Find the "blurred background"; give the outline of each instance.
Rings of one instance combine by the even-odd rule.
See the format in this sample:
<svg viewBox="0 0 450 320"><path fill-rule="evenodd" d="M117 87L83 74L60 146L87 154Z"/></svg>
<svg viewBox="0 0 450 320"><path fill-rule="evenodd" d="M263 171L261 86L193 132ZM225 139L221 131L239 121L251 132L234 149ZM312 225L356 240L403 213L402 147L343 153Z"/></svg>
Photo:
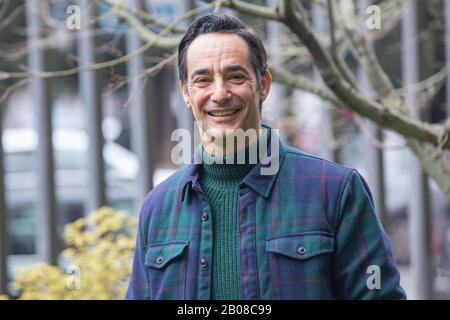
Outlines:
<svg viewBox="0 0 450 320"><path fill-rule="evenodd" d="M318 156L358 169L371 187L378 214L391 239L395 257L401 271L401 281L410 299L448 299L450 295L450 188L444 189L450 178L449 154L444 142L435 148L436 156L427 162L397 130L382 130L382 120L373 121L349 108L326 87L315 64L315 54L284 25L230 6L229 1L157 0L71 0L0 0L0 127L2 135L0 154L0 293L13 298L20 297L22 291L14 283L18 270L41 262L58 267L67 275L66 265L60 253L70 246L63 232L65 227L105 206L124 213L129 217L137 217L142 200L149 191L178 168L171 160L171 151L177 142L171 141L171 133L178 128L194 129L193 119L179 94L176 47L185 29L195 17L215 11L230 13L250 24L264 40L275 81L270 96L263 106L263 122L279 130L286 143ZM409 109L413 117L424 124L448 123L450 115L450 89L448 71L450 56L450 3L444 0L334 1L334 8L325 0L299 1L317 38L345 68L356 87L366 99L389 104L390 92ZM377 90L373 66L379 67L392 91ZM273 9L283 1L262 0L244 2ZM440 158L447 171L434 170Z"/></svg>

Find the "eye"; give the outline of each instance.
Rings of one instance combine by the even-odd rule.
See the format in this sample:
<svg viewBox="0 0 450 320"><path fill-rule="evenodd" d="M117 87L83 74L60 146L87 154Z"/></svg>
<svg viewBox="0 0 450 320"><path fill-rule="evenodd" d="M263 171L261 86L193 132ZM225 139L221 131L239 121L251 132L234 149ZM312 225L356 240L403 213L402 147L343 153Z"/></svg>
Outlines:
<svg viewBox="0 0 450 320"><path fill-rule="evenodd" d="M210 78L206 77L198 77L200 78L195 78L192 82L192 84L196 87L201 88L205 88L209 86L211 82Z"/></svg>
<svg viewBox="0 0 450 320"><path fill-rule="evenodd" d="M245 79L245 77L243 75L239 74L234 74L230 76L229 79L232 80L237 81L241 81Z"/></svg>
<svg viewBox="0 0 450 320"><path fill-rule="evenodd" d="M195 83L200 84L204 84L209 82L209 79L205 77L201 77L203 78L198 78L194 80Z"/></svg>

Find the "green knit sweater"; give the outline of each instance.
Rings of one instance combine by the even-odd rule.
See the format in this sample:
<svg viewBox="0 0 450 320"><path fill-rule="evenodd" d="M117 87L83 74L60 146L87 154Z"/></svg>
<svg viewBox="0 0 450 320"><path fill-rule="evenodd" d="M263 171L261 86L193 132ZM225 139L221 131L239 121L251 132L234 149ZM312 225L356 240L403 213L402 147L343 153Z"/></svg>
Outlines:
<svg viewBox="0 0 450 320"><path fill-rule="evenodd" d="M225 300L223 299L235 300L242 299L241 273L240 266L240 244L239 221L239 208L238 185L255 165L254 163L238 164L226 164L225 159L218 163L217 158L203 150L203 158L204 160L200 174L200 183L211 209L213 232L213 240L212 283L211 296L213 300ZM267 130L263 130L263 134L260 139L262 141L267 139ZM247 146L245 153L248 160L248 152L253 149Z"/></svg>

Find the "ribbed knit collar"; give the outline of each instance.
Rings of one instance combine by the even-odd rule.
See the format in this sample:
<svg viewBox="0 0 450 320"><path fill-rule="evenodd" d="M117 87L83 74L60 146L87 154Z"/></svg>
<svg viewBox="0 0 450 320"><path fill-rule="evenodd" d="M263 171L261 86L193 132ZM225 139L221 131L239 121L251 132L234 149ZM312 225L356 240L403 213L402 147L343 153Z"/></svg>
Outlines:
<svg viewBox="0 0 450 320"><path fill-rule="evenodd" d="M208 181L208 185L223 188L232 188L239 184L256 164L257 163L248 163L250 150L258 150L259 154L259 144L262 143L267 144L270 132L266 128L262 128L262 133L258 140L251 145L247 146L244 150L237 151L234 155L222 156L216 156L209 153L202 147L202 154L203 160L201 174L201 181ZM237 164L236 160L240 152L245 154L246 164ZM231 156L234 160L233 164L227 164L227 159ZM257 161L259 161L258 157Z"/></svg>

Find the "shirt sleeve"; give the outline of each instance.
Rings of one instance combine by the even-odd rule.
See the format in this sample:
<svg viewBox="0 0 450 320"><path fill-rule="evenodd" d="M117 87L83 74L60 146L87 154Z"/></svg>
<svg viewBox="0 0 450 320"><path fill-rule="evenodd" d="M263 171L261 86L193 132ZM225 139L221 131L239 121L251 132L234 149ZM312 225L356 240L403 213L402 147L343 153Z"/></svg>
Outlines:
<svg viewBox="0 0 450 320"><path fill-rule="evenodd" d="M125 300L151 300L150 292L149 281L148 275L147 268L144 263L145 259L147 245L147 241L146 232L144 227L145 223L144 224L145 216L146 202L144 202L139 219L138 228L135 251L132 268L131 277L130 277L128 289L125 296Z"/></svg>
<svg viewBox="0 0 450 320"><path fill-rule="evenodd" d="M343 188L339 211L334 256L332 260L332 276L337 298L342 299L406 299L406 295L400 284L400 276L393 257L391 243L382 225L375 212L372 196L367 184L357 171L353 169Z"/></svg>

